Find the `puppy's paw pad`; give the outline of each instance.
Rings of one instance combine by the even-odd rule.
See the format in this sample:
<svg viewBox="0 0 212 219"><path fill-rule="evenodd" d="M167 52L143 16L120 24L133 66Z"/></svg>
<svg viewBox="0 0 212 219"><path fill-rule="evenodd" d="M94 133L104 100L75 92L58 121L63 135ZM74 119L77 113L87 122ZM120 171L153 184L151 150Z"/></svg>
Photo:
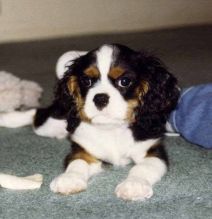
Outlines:
<svg viewBox="0 0 212 219"><path fill-rule="evenodd" d="M146 181L144 180L141 181L131 180L128 179L119 184L116 188L115 192L117 197L126 200L136 201L138 200L142 201L151 197L153 194L152 186Z"/></svg>
<svg viewBox="0 0 212 219"><path fill-rule="evenodd" d="M64 173L60 175L53 180L50 185L50 189L55 193L60 193L64 195L67 195L77 193L82 191L86 189L87 187L87 182L82 179L78 176L73 175L69 175Z"/></svg>

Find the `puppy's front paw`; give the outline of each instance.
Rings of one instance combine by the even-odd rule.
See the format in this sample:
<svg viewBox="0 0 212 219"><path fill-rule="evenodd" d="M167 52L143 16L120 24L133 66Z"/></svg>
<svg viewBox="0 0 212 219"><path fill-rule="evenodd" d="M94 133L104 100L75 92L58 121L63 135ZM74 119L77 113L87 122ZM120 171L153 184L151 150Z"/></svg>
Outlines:
<svg viewBox="0 0 212 219"><path fill-rule="evenodd" d="M136 201L138 200L142 201L146 199L151 197L153 194L152 186L145 180L140 180L126 179L116 187L115 192L117 197L126 200Z"/></svg>
<svg viewBox="0 0 212 219"><path fill-rule="evenodd" d="M72 175L65 173L63 173L57 177L51 182L50 187L51 190L56 193L60 193L64 195L67 195L77 193L82 191L86 189L87 187L87 182L82 179L77 175L72 174Z"/></svg>

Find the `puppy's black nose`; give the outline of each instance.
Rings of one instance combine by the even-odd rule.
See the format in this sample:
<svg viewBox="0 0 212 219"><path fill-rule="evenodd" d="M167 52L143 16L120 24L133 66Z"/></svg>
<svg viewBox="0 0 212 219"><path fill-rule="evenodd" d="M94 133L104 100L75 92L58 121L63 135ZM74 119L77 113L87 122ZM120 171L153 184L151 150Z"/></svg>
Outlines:
<svg viewBox="0 0 212 219"><path fill-rule="evenodd" d="M101 110L105 107L106 107L109 102L109 96L105 93L99 93L101 94L96 94L93 99L94 102L96 106L99 110Z"/></svg>

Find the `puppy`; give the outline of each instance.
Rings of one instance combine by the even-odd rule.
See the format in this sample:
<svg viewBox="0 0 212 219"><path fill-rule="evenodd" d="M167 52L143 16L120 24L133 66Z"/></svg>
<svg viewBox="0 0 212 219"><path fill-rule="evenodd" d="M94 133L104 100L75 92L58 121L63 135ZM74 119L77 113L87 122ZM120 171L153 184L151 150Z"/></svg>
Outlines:
<svg viewBox="0 0 212 219"><path fill-rule="evenodd" d="M34 129L37 134L45 136L62 138L69 135L71 139L71 151L65 160L66 171L58 176L51 182L50 187L53 192L66 195L81 192L87 188L89 178L101 172L102 170L102 162L106 162L117 166L124 166L130 163L134 164L125 180L116 186L115 193L117 197L127 200L144 200L153 196L153 185L160 180L167 170L168 160L162 141L165 130L166 121L170 113L176 106L179 94L179 90L176 78L170 74L158 58L154 57L143 52L137 52L125 46L116 44L104 45L87 53L84 53L73 61L71 61L64 76L60 76L55 95L55 99L50 107L43 109L35 110Z"/></svg>

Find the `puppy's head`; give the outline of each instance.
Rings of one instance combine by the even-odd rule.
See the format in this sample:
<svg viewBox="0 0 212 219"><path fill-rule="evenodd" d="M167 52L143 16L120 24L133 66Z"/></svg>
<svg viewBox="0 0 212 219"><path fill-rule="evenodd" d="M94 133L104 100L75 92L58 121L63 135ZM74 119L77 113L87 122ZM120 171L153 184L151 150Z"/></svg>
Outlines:
<svg viewBox="0 0 212 219"><path fill-rule="evenodd" d="M63 78L59 81L58 91L57 92L61 98L65 100L71 99L73 101L64 103L67 107L74 108L77 115L81 120L93 123L102 124L120 124L125 123L130 124L134 123L143 116L150 113L154 114L168 113L173 109L176 103L178 95L178 89L176 85L176 80L166 69L157 58L130 49L121 45L114 44L112 45L104 45L76 59L65 74Z"/></svg>

